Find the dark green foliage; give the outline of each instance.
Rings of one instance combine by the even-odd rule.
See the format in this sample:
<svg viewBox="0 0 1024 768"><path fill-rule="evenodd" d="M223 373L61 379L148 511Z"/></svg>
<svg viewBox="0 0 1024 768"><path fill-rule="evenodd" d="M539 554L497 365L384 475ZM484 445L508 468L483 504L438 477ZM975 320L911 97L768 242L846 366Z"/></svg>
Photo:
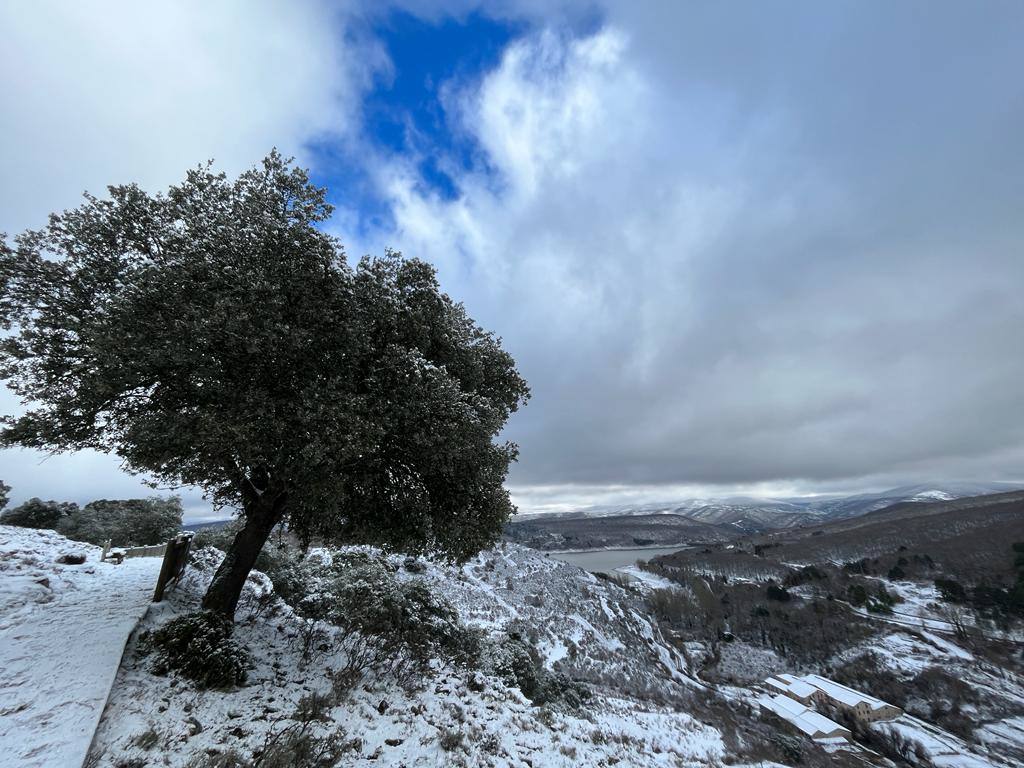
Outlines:
<svg viewBox="0 0 1024 768"><path fill-rule="evenodd" d="M161 544L180 532L182 516L181 500L176 497L161 498L155 497L148 499L110 500L93 501L81 508L75 503L45 501L35 498L0 515L0 522L10 525L55 530L71 539L100 545L109 540L116 546L125 547Z"/></svg>
<svg viewBox="0 0 1024 768"><path fill-rule="evenodd" d="M798 764L802 762L803 756L803 747L802 743L799 739L786 734L778 733L771 736L771 742L779 751L784 759L793 764Z"/></svg>
<svg viewBox="0 0 1024 768"><path fill-rule="evenodd" d="M7 506L9 499L9 493L12 488L1 480L0 481L0 510L3 510Z"/></svg>
<svg viewBox="0 0 1024 768"><path fill-rule="evenodd" d="M847 592L847 597L850 603L855 606L860 607L864 606L868 600L868 595L867 591L863 585L858 583L849 586Z"/></svg>
<svg viewBox="0 0 1024 768"><path fill-rule="evenodd" d="M340 687L352 686L369 669L408 682L426 670L435 660L460 665L473 665L480 655L481 641L479 633L464 626L452 604L419 579L405 580L399 578L393 565L379 553L363 550L345 551L300 558L292 551L269 547L261 554L262 566L274 585L275 591L292 606L298 615L307 621L303 652L309 656L312 646L327 641L324 624L337 628L333 642L347 650L352 668L341 673Z"/></svg>
<svg viewBox="0 0 1024 768"><path fill-rule="evenodd" d="M934 583L943 600L954 603L962 603L967 601L967 592L963 585L956 580L944 578L937 578Z"/></svg>
<svg viewBox="0 0 1024 768"><path fill-rule="evenodd" d="M785 588L772 584L767 587L766 594L767 599L782 602L788 602L791 598L790 593Z"/></svg>
<svg viewBox="0 0 1024 768"><path fill-rule="evenodd" d="M1024 618L1024 543L1014 543L1010 548L1015 554L1014 568L1017 572L1015 582L1008 587L983 581L972 586L967 586L951 578L939 578L935 580L935 585L944 601L967 606L980 618L994 622L1005 629L1014 621Z"/></svg>
<svg viewBox="0 0 1024 768"><path fill-rule="evenodd" d="M1024 542L1017 542L1012 545L1012 549L1015 554L1014 567L1020 571L1022 576L1024 576Z"/></svg>
<svg viewBox="0 0 1024 768"><path fill-rule="evenodd" d="M154 652L153 671L159 675L174 671L206 688L228 688L244 682L251 661L248 653L232 639L233 623L218 613L207 610L174 618L158 629L144 636L144 641Z"/></svg>
<svg viewBox="0 0 1024 768"><path fill-rule="evenodd" d="M867 610L874 613L892 613L892 608L899 600L897 596L887 591L883 586L879 585L875 591L867 599Z"/></svg>
<svg viewBox="0 0 1024 768"><path fill-rule="evenodd" d="M901 580L906 577L906 573L900 565L895 565L889 570L888 575L889 580Z"/></svg>
<svg viewBox="0 0 1024 768"><path fill-rule="evenodd" d="M517 686L528 699L539 694L541 688L539 660L535 659L532 648L519 637L510 635L490 647L487 656L487 665L490 671L509 685Z"/></svg>
<svg viewBox="0 0 1024 768"><path fill-rule="evenodd" d="M479 651L475 636L462 627L458 614L451 604L420 581L399 582L389 570L372 563L349 566L331 583L329 595L334 602L332 622L380 639L396 649L417 666L426 667L435 656L457 662L470 662Z"/></svg>
<svg viewBox="0 0 1024 768"><path fill-rule="evenodd" d="M88 196L80 208L52 216L46 229L20 234L12 247L0 239L0 324L11 332L0 339L0 375L33 409L6 422L1 442L52 451L92 449L117 453L127 470L148 473L163 484L200 486L216 504L242 508L246 525L212 582L203 604L231 616L253 560L275 524L286 518L296 534L467 558L496 540L514 508L502 483L518 451L513 444L494 442L509 416L528 398L528 388L497 338L477 326L462 307L440 291L433 266L395 253L349 265L338 242L320 226L332 214L324 190L311 186L307 173L275 153L234 181L201 166L165 195L151 196L136 185L110 187L108 200Z"/></svg>
<svg viewBox="0 0 1024 768"><path fill-rule="evenodd" d="M866 557L860 560L848 562L843 564L843 569L848 572L866 575L869 575L873 572L870 566L870 562Z"/></svg>
<svg viewBox="0 0 1024 768"><path fill-rule="evenodd" d="M591 697L590 691L582 684L561 673L546 670L537 653L519 634L513 632L488 646L484 657L485 665L491 673L503 680L508 685L518 687L534 705L560 706L569 709L580 709Z"/></svg>
<svg viewBox="0 0 1024 768"><path fill-rule="evenodd" d="M91 502L81 509L73 511L66 517L59 528L60 532L72 539L100 544L109 539L114 546L125 547L154 545L164 543L180 532L183 512L180 499L176 497L161 498L155 497L149 499L101 500Z"/></svg>
<svg viewBox="0 0 1024 768"><path fill-rule="evenodd" d="M78 504L52 501L44 501L38 498L33 498L16 507L5 511L0 516L0 524L31 528L58 530L69 515L78 511Z"/></svg>
<svg viewBox="0 0 1024 768"><path fill-rule="evenodd" d="M551 672L542 669L540 688L537 694L532 700L535 705L545 705L573 710L581 709L591 698L590 690L583 684L560 672Z"/></svg>
<svg viewBox="0 0 1024 768"><path fill-rule="evenodd" d="M827 579L827 574L814 565L808 565L797 570L787 575L785 579L785 586L789 587L796 586L810 582L823 580Z"/></svg>

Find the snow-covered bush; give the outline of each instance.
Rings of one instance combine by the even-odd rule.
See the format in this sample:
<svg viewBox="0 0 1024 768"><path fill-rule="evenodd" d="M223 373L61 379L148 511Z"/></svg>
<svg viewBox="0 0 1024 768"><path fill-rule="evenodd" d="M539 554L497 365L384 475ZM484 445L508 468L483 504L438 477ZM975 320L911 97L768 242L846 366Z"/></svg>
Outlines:
<svg viewBox="0 0 1024 768"><path fill-rule="evenodd" d="M580 709L590 697L590 691L582 684L561 673L545 669L535 649L517 633L512 633L488 644L482 655L482 664L487 671L503 680L508 685L518 687L527 698L537 705L559 706L570 709Z"/></svg>
<svg viewBox="0 0 1024 768"><path fill-rule="evenodd" d="M233 623L220 614L208 610L177 617L158 629L145 635L143 640L155 654L152 668L155 673L162 674L174 671L206 688L227 688L244 682L251 660L248 652L232 639Z"/></svg>
<svg viewBox="0 0 1024 768"><path fill-rule="evenodd" d="M236 519L222 524L212 525L195 530L192 542L192 549L201 549L207 547L213 547L222 551L226 551L234 537L241 528L241 522Z"/></svg>
<svg viewBox="0 0 1024 768"><path fill-rule="evenodd" d="M541 686L540 679L540 665L535 656L536 652L524 641L516 635L509 635L488 644L483 659L485 669L499 678L508 685L517 687L531 700L538 694Z"/></svg>
<svg viewBox="0 0 1024 768"><path fill-rule="evenodd" d="M437 660L448 663L473 664L480 652L479 633L464 626L451 603L433 591L420 579L405 580L397 577L397 567L378 551L358 549L329 552L320 550L302 559L286 551L268 554L265 566L277 592L306 622L305 631L300 634L304 658L309 658L315 649L329 643L344 650L348 661L344 667L336 670L336 687L347 688L356 683L369 670L396 677L407 683Z"/></svg>

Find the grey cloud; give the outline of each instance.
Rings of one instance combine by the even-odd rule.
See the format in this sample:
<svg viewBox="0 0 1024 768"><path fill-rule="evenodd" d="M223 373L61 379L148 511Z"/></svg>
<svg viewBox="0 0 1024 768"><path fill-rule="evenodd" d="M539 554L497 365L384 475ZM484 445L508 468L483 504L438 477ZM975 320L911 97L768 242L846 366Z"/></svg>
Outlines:
<svg viewBox="0 0 1024 768"><path fill-rule="evenodd" d="M737 5L700 3L538 3L530 1L484 8L528 19L533 28L481 82L443 90L452 128L480 142L481 167L455 175L460 197L452 202L424 195L413 160L363 153L385 199L393 203L397 226L356 240L342 218L336 224L355 254L393 246L436 262L445 285L481 323L501 334L534 388L534 399L511 422L507 435L521 444L521 460L509 479L524 508L687 494L853 489L932 479L1024 478L1024 300L1024 47L1024 7L1018 3L872 2ZM282 32L281 53L318 76L266 80L265 69L225 66L231 115L247 114L241 141L233 119L192 132L193 112L168 111L132 78L117 81L124 112L72 100L62 87L78 88L91 77L78 31L15 8L4 11L9 40L0 61L13 95L0 121L3 167L15 169L0 187L0 226L14 231L89 188L123 176L161 185L203 155L245 164L272 142L293 150L326 129L358 142L358 126L346 126L370 70L383 65L371 41L359 52L339 51L323 6L307 3ZM130 493L113 460L86 456L37 464L38 458L4 453L1 477L40 496ZM223 101L210 83L179 100L171 70L167 103L191 105L200 117ZM474 3L439 4L425 0L410 5L427 16L470 12ZM83 70L78 82L60 83L73 58ZM252 24L274 22L274 5L262 5ZM579 35L596 8L602 21L589 37ZM260 40L241 26L236 52Z"/></svg>
<svg viewBox="0 0 1024 768"><path fill-rule="evenodd" d="M463 197L453 205L427 200L399 204L399 228L381 238L439 262L445 280L480 319L503 334L534 387L534 399L508 430L523 450L511 480L522 488L564 483L598 486L788 481L845 483L852 478L1021 477L1024 454L1024 357L1019 353L1024 323L1024 140L1024 50L1019 45L1024 11L1016 4L786 4L742 9L720 5L625 3L608 6L605 30L621 34L627 45L615 63L589 60L569 43L553 54L551 39L537 35L461 103L460 126L476 134L505 183L496 194L480 173L459 178ZM524 120L514 91L550 104ZM592 98L595 120L560 106L584 101ZM487 120L488 110L505 99L505 121Z"/></svg>

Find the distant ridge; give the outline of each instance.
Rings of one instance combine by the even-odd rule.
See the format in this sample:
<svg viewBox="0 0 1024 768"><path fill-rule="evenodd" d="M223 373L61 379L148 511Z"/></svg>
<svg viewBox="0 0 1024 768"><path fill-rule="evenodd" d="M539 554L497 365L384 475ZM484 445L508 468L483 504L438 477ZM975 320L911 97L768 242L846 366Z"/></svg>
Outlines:
<svg viewBox="0 0 1024 768"><path fill-rule="evenodd" d="M905 502L923 502L948 501L967 497L987 495L1024 489L1024 485L1007 482L946 482L903 486L879 492L811 498L801 497L769 499L738 496L718 498L695 498L664 502L591 506L561 513L520 514L516 519L517 524L602 518L638 516L673 515L714 526L730 526L744 534L789 529L857 516Z"/></svg>
<svg viewBox="0 0 1024 768"><path fill-rule="evenodd" d="M231 519L224 519L222 520L208 521L183 524L182 526L182 530L189 531L196 531L208 528L221 527L231 522Z"/></svg>

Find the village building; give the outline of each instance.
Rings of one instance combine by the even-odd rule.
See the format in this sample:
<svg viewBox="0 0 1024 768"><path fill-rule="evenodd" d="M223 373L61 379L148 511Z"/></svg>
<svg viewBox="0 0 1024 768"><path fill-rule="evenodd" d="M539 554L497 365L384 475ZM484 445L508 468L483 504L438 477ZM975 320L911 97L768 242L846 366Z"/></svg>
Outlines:
<svg viewBox="0 0 1024 768"><path fill-rule="evenodd" d="M794 676L783 673L767 679L764 684L775 694L785 695L806 706L811 706L815 701L815 697L822 697L821 692L815 687Z"/></svg>
<svg viewBox="0 0 1024 768"><path fill-rule="evenodd" d="M761 695L756 700L763 713L782 721L791 726L812 740L848 739L852 734L849 730L786 695Z"/></svg>
<svg viewBox="0 0 1024 768"><path fill-rule="evenodd" d="M826 703L851 714L864 722L875 722L895 719L903 715L903 710L886 702L821 676L810 674L797 679L816 689L819 693L815 694L813 700L817 703Z"/></svg>

